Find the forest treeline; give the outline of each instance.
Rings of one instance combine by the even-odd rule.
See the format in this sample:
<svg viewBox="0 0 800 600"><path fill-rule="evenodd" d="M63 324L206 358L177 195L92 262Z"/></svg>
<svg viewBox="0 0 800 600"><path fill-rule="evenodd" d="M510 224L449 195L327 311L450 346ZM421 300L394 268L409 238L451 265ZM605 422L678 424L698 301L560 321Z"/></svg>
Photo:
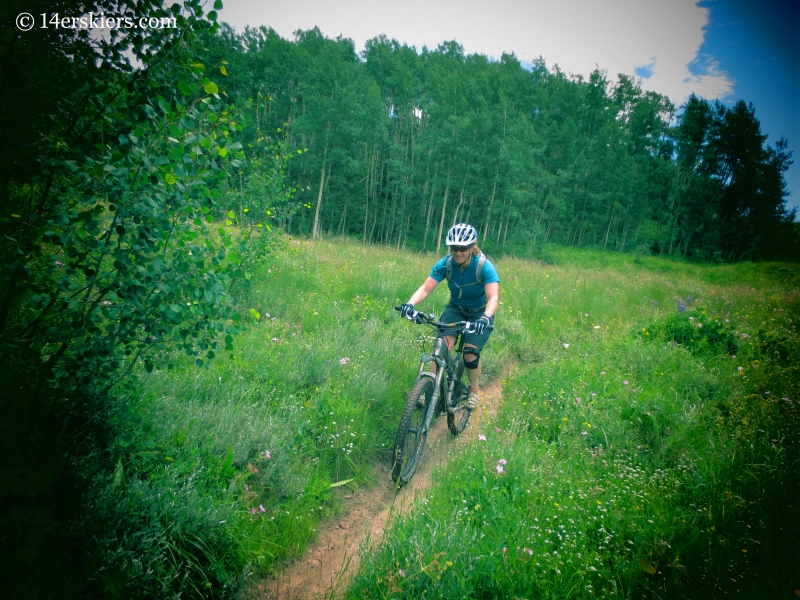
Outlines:
<svg viewBox="0 0 800 600"><path fill-rule="evenodd" d="M751 105L741 100L730 106L693 96L678 108L665 96L642 90L637 79L621 74L615 81L598 69L587 79L547 67L541 58L528 69L512 54L493 61L479 54L467 55L455 40L421 51L382 36L369 40L360 55L349 38L328 39L317 29L297 32L295 41L287 41L270 29L249 29L239 34L224 24L205 44L206 62L230 61L224 89L235 101L254 98L250 120L257 125L243 135L274 137L306 152L291 164L289 176L307 210L279 221L289 232L314 236L324 233L347 235L369 242L441 252L442 234L454 221L471 221L479 227L482 246L496 252L535 256L544 242L718 261L798 258L800 245L793 212L786 209L787 189L782 175L792 162L786 139L779 138L770 146ZM239 184L244 192L248 171L242 171Z"/></svg>

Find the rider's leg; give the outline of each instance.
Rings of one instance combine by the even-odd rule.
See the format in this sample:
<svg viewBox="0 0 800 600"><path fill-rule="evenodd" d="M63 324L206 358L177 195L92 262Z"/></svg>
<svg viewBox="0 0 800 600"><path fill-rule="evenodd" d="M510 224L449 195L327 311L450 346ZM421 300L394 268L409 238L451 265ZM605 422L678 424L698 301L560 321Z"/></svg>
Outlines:
<svg viewBox="0 0 800 600"><path fill-rule="evenodd" d="M466 406L474 411L478 406L480 397L479 392L479 383L481 368L479 357L480 351L477 346L470 344L465 344L464 353L464 360L470 383L470 392L467 401ZM477 351L474 353L470 352L470 348Z"/></svg>
<svg viewBox="0 0 800 600"><path fill-rule="evenodd" d="M479 361L479 357L469 352L469 348L476 348L478 347L470 344L465 344L464 357L465 363L478 361L477 368L470 368L466 369L468 374L471 390L477 393L479 390L479 382L481 371L481 365Z"/></svg>

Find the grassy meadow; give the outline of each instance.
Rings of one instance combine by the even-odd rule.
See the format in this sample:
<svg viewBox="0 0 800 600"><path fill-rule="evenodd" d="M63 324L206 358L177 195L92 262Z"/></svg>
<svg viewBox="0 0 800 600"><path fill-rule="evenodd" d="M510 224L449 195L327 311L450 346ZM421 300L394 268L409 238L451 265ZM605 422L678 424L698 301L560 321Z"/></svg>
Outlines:
<svg viewBox="0 0 800 600"><path fill-rule="evenodd" d="M519 598L762 597L789 598L800 585L798 546L800 498L798 455L800 268L786 264L704 266L646 257L551 248L543 261L496 259L502 282L497 327L483 357L486 376L509 372L496 421L450 463L446 474L415 511L395 522L381 547L365 552L360 573L345 594L353 598ZM437 257L348 242L287 239L249 283L243 311L249 315L248 330L234 341L235 350L200 370L188 358L174 371L137 372L112 402L108 452L83 458L82 472L95 474L90 485L93 504L82 526L95 533L96 573L111 597L233 597L249 577L266 573L301 554L323 519L341 510L339 490L391 483L372 479L374 461L388 461L396 425L426 337L424 329L400 320L393 308L420 285ZM438 313L449 298L444 284L419 308Z"/></svg>

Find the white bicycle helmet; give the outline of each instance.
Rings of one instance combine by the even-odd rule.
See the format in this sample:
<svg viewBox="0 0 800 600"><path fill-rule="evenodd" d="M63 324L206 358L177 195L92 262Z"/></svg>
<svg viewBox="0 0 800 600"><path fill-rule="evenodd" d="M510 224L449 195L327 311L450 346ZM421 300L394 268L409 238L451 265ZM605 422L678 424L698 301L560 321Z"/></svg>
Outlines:
<svg viewBox="0 0 800 600"><path fill-rule="evenodd" d="M468 246L476 243L478 238L478 234L476 230L472 225L464 223L459 223L450 228L447 235L446 242L447 246Z"/></svg>

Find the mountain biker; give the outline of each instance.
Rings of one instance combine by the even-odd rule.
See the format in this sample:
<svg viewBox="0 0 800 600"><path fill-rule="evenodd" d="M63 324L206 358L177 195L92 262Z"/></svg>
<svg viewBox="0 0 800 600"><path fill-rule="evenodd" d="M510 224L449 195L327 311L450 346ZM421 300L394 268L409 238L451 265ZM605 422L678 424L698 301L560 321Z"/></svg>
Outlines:
<svg viewBox="0 0 800 600"><path fill-rule="evenodd" d="M468 373L471 388L465 405L471 410L475 410L479 403L480 354L492 331L486 327L494 324L494 316L499 300L499 277L494 266L481 252L477 245L478 233L472 225L464 223L455 224L448 232L446 242L450 250L450 255L444 257L433 266L430 274L422 285L400 309L401 316L414 320L418 313L414 307L424 300L443 279L447 278L451 297L440 319L444 323L467 321L474 323L475 333L465 333L464 363ZM448 349L452 350L457 337L447 335L445 339ZM432 367L435 372L435 363Z"/></svg>

